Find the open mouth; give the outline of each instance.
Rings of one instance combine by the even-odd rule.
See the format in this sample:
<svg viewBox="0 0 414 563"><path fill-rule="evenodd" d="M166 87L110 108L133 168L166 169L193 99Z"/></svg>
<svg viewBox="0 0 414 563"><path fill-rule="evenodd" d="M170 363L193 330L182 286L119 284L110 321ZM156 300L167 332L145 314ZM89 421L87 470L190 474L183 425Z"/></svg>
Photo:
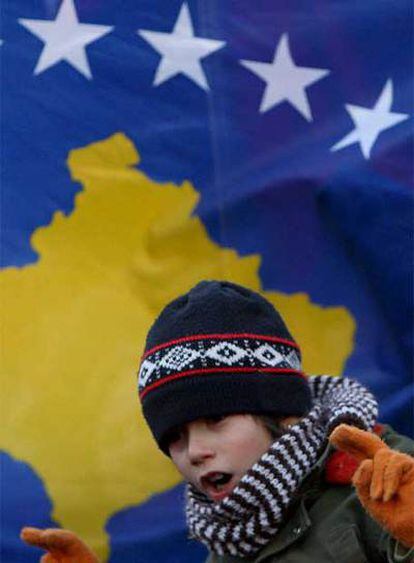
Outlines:
<svg viewBox="0 0 414 563"><path fill-rule="evenodd" d="M211 472L201 478L201 485L206 494L214 501L220 500L226 496L230 493L233 487L232 480L233 476L231 473L221 472Z"/></svg>

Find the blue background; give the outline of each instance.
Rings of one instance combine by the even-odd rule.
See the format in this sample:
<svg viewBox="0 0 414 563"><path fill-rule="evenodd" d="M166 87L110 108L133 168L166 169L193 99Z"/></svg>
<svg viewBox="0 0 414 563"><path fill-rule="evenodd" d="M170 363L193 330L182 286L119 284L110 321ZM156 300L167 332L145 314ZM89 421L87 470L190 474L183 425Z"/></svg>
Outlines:
<svg viewBox="0 0 414 563"><path fill-rule="evenodd" d="M202 196L196 210L213 240L244 255L258 252L262 258L260 277L264 289L289 293L306 292L314 302L327 306L344 305L357 321L355 348L343 371L369 386L380 400L380 419L406 434L413 434L413 386L412 153L412 117L379 135L369 160L364 160L358 143L333 153L330 148L354 127L344 105L348 103L372 108L389 77L394 85L393 111L410 114L413 108L411 2L334 0L296 1L234 1L188 2L196 35L227 42L224 48L205 58L202 65L211 89L206 93L184 76L177 76L155 88L151 85L160 57L137 33L137 29L171 31L182 3L178 1L77 0L76 7L80 22L115 26L112 32L86 47L93 77L90 81L63 61L37 76L32 76L43 43L18 23L18 18L55 19L60 1L11 0L2 2L1 93L2 117L2 267L23 266L39 260L30 245L30 235L37 227L48 224L55 210L71 213L79 186L70 180L65 162L69 151L122 131L133 140L142 157L141 169L157 182L190 180ZM202 561L205 550L185 539L180 487L113 516L107 525L112 547L111 561ZM30 468L4 454L1 458L3 559L8 562L37 561L37 551L23 551L17 536L22 523L49 527L51 506L42 484ZM307 89L314 120L309 123L288 103L283 103L262 114L258 113L264 83L240 65L241 59L271 62L276 45L283 33L288 33L292 55L297 65L330 69L330 74ZM155 536L148 535L140 524L152 520ZM29 510L23 499L29 490L31 501ZM166 514L165 520L157 522L158 513Z"/></svg>

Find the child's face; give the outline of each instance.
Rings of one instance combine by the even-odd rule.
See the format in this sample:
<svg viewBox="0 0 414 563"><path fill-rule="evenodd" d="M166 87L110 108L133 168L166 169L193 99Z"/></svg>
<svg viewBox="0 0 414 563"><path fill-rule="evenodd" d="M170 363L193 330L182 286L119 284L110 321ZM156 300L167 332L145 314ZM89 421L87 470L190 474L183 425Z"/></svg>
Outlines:
<svg viewBox="0 0 414 563"><path fill-rule="evenodd" d="M215 502L219 502L230 493L244 475L269 448L273 440L269 432L259 419L247 414L237 414L223 417L199 419L185 425L171 437L169 448L170 455L175 465L186 481L192 484Z"/></svg>

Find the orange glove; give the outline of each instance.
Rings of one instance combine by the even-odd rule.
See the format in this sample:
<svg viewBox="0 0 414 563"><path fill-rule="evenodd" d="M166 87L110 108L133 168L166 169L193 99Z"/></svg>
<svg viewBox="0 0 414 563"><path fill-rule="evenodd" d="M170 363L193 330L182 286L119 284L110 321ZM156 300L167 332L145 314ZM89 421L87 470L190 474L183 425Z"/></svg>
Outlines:
<svg viewBox="0 0 414 563"><path fill-rule="evenodd" d="M332 433L329 440L335 447L355 457L360 463L352 479L361 503L374 519L383 527L389 531L394 538L407 547L414 547L414 459L410 456L391 449L375 434L342 423Z"/></svg>
<svg viewBox="0 0 414 563"><path fill-rule="evenodd" d="M98 558L76 534L68 530L53 528L43 530L30 527L24 527L21 532L21 539L27 543L44 549L48 551L40 560L41 563L99 563Z"/></svg>

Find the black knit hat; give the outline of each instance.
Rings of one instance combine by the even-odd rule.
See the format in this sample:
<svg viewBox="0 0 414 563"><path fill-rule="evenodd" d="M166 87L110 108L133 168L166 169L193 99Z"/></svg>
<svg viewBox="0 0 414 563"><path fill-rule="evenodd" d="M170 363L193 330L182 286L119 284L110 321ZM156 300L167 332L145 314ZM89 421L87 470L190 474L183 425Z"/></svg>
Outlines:
<svg viewBox="0 0 414 563"><path fill-rule="evenodd" d="M247 288L225 281L203 281L165 307L149 331L139 373L139 393L145 418L160 448L168 455L168 434L176 427L199 418L241 413L287 416L300 416L307 413L311 405L311 395L306 376L302 373L300 350L280 316L271 304L259 294Z"/></svg>

